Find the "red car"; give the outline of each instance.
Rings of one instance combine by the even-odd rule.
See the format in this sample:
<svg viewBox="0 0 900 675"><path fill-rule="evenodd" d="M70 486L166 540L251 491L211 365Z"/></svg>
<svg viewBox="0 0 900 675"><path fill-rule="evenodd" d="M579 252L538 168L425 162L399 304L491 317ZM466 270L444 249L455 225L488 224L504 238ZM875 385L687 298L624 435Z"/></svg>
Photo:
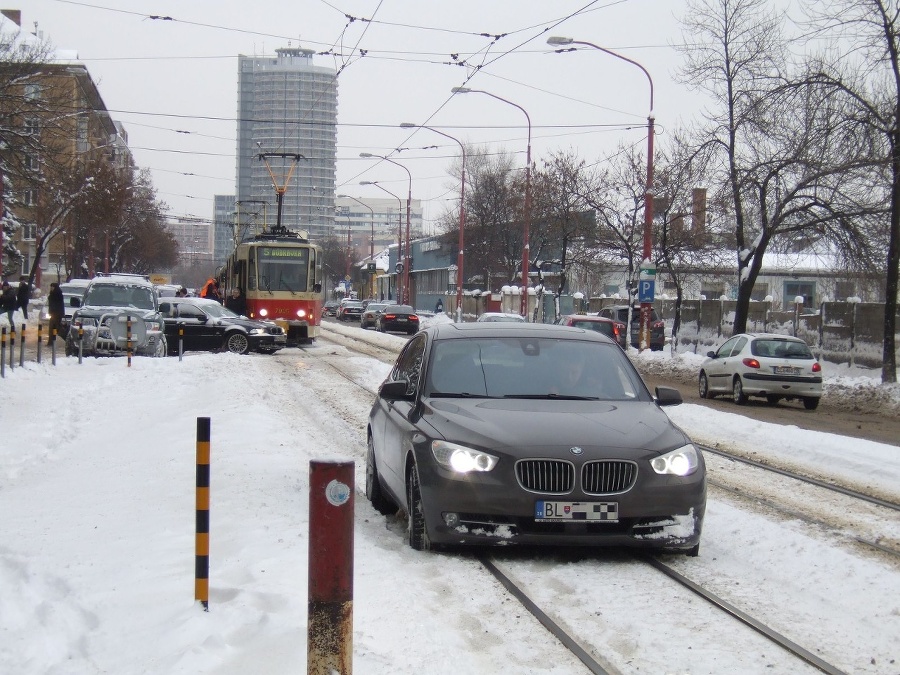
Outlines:
<svg viewBox="0 0 900 675"><path fill-rule="evenodd" d="M625 349L626 331L626 324L622 322L607 318L594 315L573 314L561 316L556 323L557 325L572 326L588 330L592 330L606 335L617 342L621 348Z"/></svg>

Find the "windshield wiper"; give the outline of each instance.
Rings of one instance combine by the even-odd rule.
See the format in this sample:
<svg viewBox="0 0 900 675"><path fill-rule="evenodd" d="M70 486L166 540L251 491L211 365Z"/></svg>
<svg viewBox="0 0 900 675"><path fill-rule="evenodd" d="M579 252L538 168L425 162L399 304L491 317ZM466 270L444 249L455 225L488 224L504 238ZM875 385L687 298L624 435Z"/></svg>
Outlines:
<svg viewBox="0 0 900 675"><path fill-rule="evenodd" d="M466 392L454 392L450 393L444 392L433 392L431 395L432 398L496 398L496 397L483 394L473 394Z"/></svg>

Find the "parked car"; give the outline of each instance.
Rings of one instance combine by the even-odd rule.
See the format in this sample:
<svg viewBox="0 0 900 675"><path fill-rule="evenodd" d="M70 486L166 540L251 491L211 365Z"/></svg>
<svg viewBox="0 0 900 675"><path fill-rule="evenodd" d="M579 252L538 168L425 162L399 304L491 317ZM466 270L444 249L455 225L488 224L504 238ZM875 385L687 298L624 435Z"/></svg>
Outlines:
<svg viewBox="0 0 900 675"><path fill-rule="evenodd" d="M360 322L362 328L365 329L370 327L375 328L377 324L377 314L383 309L388 306L386 303L381 303L369 302L361 315Z"/></svg>
<svg viewBox="0 0 900 675"><path fill-rule="evenodd" d="M570 326L581 328L587 330L592 330L608 336L615 341L624 349L626 338L626 324L609 318L592 315L578 314L564 315L557 320L557 325Z"/></svg>
<svg viewBox="0 0 900 675"><path fill-rule="evenodd" d="M352 300L350 301L345 301L338 307L336 317L340 321L359 320L364 309L361 301Z"/></svg>
<svg viewBox="0 0 900 675"><path fill-rule="evenodd" d="M420 327L420 320L414 309L410 306L406 305L387 305L380 311L376 317L376 330L380 332L404 332L411 335L417 332Z"/></svg>
<svg viewBox="0 0 900 675"><path fill-rule="evenodd" d="M654 351L659 351L665 348L665 325L655 308L651 308L650 339L649 348ZM613 319L627 325L628 319L628 305L616 305L601 309L597 316ZM631 335L631 345L638 349L640 345L640 307L636 306L632 308Z"/></svg>
<svg viewBox="0 0 900 675"><path fill-rule="evenodd" d="M366 495L378 512L389 514L401 510L408 515L408 545L419 550L448 545L499 545L528 544L639 547L697 555L706 503L706 470L701 452L661 409L683 401L677 390L658 386L653 397L622 349L603 335L548 324L471 323L431 325L414 336L400 352L371 409L367 431Z"/></svg>
<svg viewBox="0 0 900 675"><path fill-rule="evenodd" d="M801 400L807 410L816 410L822 395L822 368L804 340L785 335L761 333L743 333L731 337L716 350L708 352L708 357L701 365L699 376L699 393L702 398L711 398L720 394L729 394L736 404L745 404L749 397L764 397L772 406L782 400Z"/></svg>
<svg viewBox="0 0 900 675"><path fill-rule="evenodd" d="M335 301L326 301L323 306L322 313L323 316L330 316L334 317L339 306L339 301Z"/></svg>
<svg viewBox="0 0 900 675"><path fill-rule="evenodd" d="M128 350L129 329L133 354L162 357L166 355L167 349L162 318L159 312L159 302L155 286L145 277L138 275L115 274L91 279L82 300L74 297L70 301L75 307L66 339L66 355L79 354L79 341L82 355L106 355L123 354ZM84 330L79 338L79 328Z"/></svg>
<svg viewBox="0 0 900 675"><path fill-rule="evenodd" d="M515 322L524 323L526 318L518 314L510 313L486 312L478 316L475 322Z"/></svg>
<svg viewBox="0 0 900 675"><path fill-rule="evenodd" d="M179 331L183 331L182 340L182 351L217 351L226 350L240 355L250 352L273 353L286 346L287 337L283 328L274 323L259 321L241 316L223 306L217 300L189 297L163 298L159 306L164 319L169 354L179 354Z"/></svg>

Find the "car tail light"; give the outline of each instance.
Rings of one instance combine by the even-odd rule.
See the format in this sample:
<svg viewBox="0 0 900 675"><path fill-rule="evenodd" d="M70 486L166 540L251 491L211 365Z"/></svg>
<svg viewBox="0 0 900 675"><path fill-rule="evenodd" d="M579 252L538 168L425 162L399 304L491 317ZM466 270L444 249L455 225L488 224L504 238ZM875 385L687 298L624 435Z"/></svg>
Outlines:
<svg viewBox="0 0 900 675"><path fill-rule="evenodd" d="M419 321L419 317L416 315L410 315L409 318L410 321Z"/></svg>
<svg viewBox="0 0 900 675"><path fill-rule="evenodd" d="M816 373L821 372L822 368L819 362L815 362L812 366L812 372Z"/></svg>
<svg viewBox="0 0 900 675"><path fill-rule="evenodd" d="M386 320L394 320L396 319L396 315L394 314L386 314L382 317Z"/></svg>
<svg viewBox="0 0 900 675"><path fill-rule="evenodd" d="M743 359L742 363L747 367L756 369L760 369L760 364L758 360L754 358L748 358Z"/></svg>

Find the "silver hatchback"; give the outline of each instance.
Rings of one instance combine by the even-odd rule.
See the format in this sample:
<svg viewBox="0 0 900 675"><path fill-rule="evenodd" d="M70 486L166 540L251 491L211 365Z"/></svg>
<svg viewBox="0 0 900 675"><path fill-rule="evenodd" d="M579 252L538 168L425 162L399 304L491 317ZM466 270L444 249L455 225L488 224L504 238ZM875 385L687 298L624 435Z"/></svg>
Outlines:
<svg viewBox="0 0 900 675"><path fill-rule="evenodd" d="M764 397L771 406L782 400L796 399L802 401L807 410L817 409L822 393L822 373L821 366L804 341L790 336L765 333L744 333L733 336L715 351L708 352L708 357L701 366L698 383L700 397L711 398L720 394L729 394L738 405L745 404L749 397Z"/></svg>

